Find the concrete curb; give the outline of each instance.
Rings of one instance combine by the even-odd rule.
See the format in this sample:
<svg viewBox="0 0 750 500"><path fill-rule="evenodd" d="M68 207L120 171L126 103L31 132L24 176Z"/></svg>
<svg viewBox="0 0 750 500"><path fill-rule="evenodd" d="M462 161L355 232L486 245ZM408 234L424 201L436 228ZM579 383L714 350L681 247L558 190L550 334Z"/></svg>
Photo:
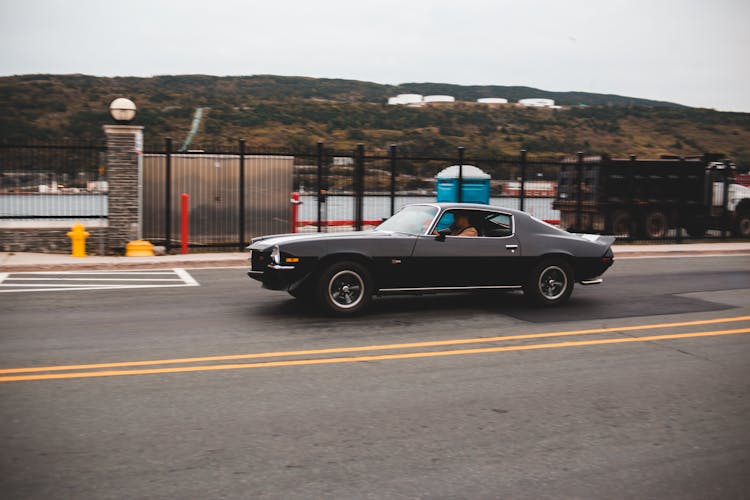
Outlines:
<svg viewBox="0 0 750 500"><path fill-rule="evenodd" d="M663 257L715 256L750 255L750 250L738 249L729 249L727 250L692 250L680 251L678 250L664 251L655 250L651 251L630 251L614 250L615 259L620 258L648 258Z"/></svg>
<svg viewBox="0 0 750 500"><path fill-rule="evenodd" d="M55 271L82 271L108 269L113 270L130 270L153 269L182 268L208 268L231 267L243 267L248 265L247 259L242 260L191 261L174 261L148 262L122 262L81 264L69 263L57 263L53 264L49 263L30 264L0 265L0 272L32 272Z"/></svg>

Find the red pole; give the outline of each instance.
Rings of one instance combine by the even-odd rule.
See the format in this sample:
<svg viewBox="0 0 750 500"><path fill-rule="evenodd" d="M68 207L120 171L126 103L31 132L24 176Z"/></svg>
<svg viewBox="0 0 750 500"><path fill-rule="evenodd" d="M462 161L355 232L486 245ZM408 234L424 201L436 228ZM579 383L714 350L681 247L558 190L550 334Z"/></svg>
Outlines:
<svg viewBox="0 0 750 500"><path fill-rule="evenodd" d="M298 192L292 192L290 201L291 205L291 233L296 233L297 231L298 218L299 210L299 206L302 202L299 200L300 196Z"/></svg>
<svg viewBox="0 0 750 500"><path fill-rule="evenodd" d="M181 195L181 254L188 254L189 230L189 195L183 192Z"/></svg>

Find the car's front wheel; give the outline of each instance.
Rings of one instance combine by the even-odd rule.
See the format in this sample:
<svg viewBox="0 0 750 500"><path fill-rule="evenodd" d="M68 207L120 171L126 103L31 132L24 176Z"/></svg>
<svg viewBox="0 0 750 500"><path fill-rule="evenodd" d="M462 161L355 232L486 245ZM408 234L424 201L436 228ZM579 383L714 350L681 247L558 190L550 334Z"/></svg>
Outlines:
<svg viewBox="0 0 750 500"><path fill-rule="evenodd" d="M337 315L354 315L364 310L371 301L372 293L372 281L369 273L365 267L355 262L345 261L335 263L325 268L320 275L317 285L317 297L321 306L328 312Z"/></svg>
<svg viewBox="0 0 750 500"><path fill-rule="evenodd" d="M547 306L554 306L563 303L568 300L573 290L574 282L574 278L572 268L568 263L561 259L546 259L536 266L524 287L524 294L535 303Z"/></svg>

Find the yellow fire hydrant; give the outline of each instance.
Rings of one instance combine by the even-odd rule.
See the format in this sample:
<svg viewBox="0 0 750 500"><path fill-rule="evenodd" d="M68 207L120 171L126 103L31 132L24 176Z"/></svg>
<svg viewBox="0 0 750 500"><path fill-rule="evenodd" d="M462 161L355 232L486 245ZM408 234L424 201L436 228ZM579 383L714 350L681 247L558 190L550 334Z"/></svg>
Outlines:
<svg viewBox="0 0 750 500"><path fill-rule="evenodd" d="M71 229L66 235L71 239L72 247L71 256L76 257L87 257L86 251L85 242L90 233L86 231L83 225L79 221L73 225Z"/></svg>

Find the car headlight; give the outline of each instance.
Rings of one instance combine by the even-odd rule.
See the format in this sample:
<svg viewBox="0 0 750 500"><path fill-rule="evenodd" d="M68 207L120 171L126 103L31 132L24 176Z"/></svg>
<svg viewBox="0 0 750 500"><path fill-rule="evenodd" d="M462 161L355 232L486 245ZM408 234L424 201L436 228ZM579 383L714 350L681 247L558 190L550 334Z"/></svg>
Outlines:
<svg viewBox="0 0 750 500"><path fill-rule="evenodd" d="M272 249L270 256L272 261L275 265L280 265L281 260L280 255L280 251L278 245L275 245Z"/></svg>

